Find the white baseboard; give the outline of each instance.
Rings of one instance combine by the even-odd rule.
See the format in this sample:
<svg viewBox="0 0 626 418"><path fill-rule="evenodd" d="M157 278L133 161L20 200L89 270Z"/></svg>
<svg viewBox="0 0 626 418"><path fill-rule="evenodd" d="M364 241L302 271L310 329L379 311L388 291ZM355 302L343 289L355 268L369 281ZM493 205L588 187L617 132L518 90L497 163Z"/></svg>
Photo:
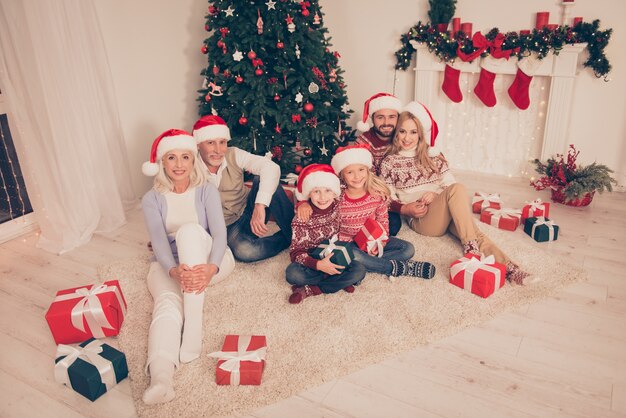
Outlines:
<svg viewBox="0 0 626 418"><path fill-rule="evenodd" d="M33 231L37 229L38 227L34 213L30 213L23 216L0 224L0 244L8 241Z"/></svg>

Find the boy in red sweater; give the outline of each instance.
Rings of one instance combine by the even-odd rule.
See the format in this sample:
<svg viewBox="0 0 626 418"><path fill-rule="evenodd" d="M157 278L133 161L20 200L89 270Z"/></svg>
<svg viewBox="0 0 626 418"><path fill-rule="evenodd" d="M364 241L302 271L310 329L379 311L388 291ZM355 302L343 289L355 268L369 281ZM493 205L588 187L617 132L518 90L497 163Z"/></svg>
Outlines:
<svg viewBox="0 0 626 418"><path fill-rule="evenodd" d="M329 239L338 233L340 228L340 221L337 198L340 193L340 183L331 166L323 164L311 164L303 169L298 178L298 188L296 194L298 200L308 200L312 210L310 217L306 222L294 217L292 223L292 240L290 248L290 255L292 263L286 268L286 279L292 286L293 292L288 301L293 304L300 303L304 298L325 293L334 293L342 289L352 293L354 289L354 284L361 281L365 275L365 268L361 263L354 261L346 268L330 262L331 254L320 260L312 257L309 253L324 240Z"/></svg>

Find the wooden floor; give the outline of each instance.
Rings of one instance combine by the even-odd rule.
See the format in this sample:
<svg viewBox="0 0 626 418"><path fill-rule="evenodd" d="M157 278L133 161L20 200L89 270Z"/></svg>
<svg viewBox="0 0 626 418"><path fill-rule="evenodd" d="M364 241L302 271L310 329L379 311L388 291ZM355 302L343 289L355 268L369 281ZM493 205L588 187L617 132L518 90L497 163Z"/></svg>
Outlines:
<svg viewBox="0 0 626 418"><path fill-rule="evenodd" d="M499 316L493 320L428 346L420 346L411 351L251 413L250 417L461 417L571 416L590 417L626 416L626 244L626 193L598 195L590 207L582 209L553 204L551 217L562 227L558 242L540 244L547 252L567 256L568 262L588 269L590 281L571 286L553 297ZM53 376L54 343L43 316L56 290L85 284L97 280L96 267L101 264L146 253L146 236L140 211L133 211L125 228L110 236L95 236L89 244L62 256L56 256L35 248L36 234L30 234L0 245L0 363L0 417L134 417L135 412L127 379L94 403L55 382ZM549 194L536 192L522 180L463 173L462 178L470 191L500 192L507 206L518 206L524 201L539 196L546 200Z"/></svg>

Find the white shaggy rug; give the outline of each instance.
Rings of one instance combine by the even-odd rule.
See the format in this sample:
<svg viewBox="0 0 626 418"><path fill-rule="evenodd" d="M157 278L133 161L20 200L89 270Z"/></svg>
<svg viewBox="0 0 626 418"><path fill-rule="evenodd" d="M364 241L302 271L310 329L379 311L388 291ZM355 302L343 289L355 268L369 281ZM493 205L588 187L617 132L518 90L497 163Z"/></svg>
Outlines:
<svg viewBox="0 0 626 418"><path fill-rule="evenodd" d="M546 255L541 250L550 243L536 243L520 229L514 232L501 231L481 223L481 228L533 277L525 286L507 285L487 299L475 296L448 283L449 264L462 255L460 243L449 237L429 238L417 235L405 226L398 236L413 243L416 249L414 259L433 262L438 269L435 278L429 281L404 277L392 281L381 275L369 274L353 294L342 292L305 299L301 305L290 305L287 300L291 290L284 278L284 271L289 262L287 251L269 260L251 264L238 263L231 277L208 290L205 305L203 354L199 360L183 365L175 375L176 399L166 404L148 406L140 399L149 382L144 370L147 352L147 334L151 319L152 301L145 280L149 264L147 258L124 261L101 267L100 280L119 279L128 304L128 312L119 337L119 343L128 360L133 397L139 417L202 417L241 414L291 396L301 391L345 375L393 355L456 333L462 329L487 320L504 311L546 297L565 285L585 278L585 273L554 255ZM216 359L206 357L207 353L220 350L225 334L267 335L268 348L267 361L261 386L217 386L215 382Z"/></svg>

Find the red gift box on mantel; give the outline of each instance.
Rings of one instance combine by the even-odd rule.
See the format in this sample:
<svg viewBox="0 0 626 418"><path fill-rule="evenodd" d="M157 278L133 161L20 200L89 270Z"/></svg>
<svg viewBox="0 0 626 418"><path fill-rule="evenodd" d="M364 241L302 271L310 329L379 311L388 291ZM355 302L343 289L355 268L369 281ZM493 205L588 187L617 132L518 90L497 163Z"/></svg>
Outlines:
<svg viewBox="0 0 626 418"><path fill-rule="evenodd" d="M487 257L483 257L473 254L466 254L465 256L453 262L450 267L450 283L481 297L486 298L502 287L505 283L506 275L506 266L500 263L496 263L493 254Z"/></svg>
<svg viewBox="0 0 626 418"><path fill-rule="evenodd" d="M487 208L481 212L480 218L481 222L486 223L504 230L515 231L520 224L521 210L508 208L500 209Z"/></svg>
<svg viewBox="0 0 626 418"><path fill-rule="evenodd" d="M490 194L480 192L476 192L473 197L472 202L472 207L473 213L480 214L485 208L490 208L501 209L501 202L500 197L498 193Z"/></svg>
<svg viewBox="0 0 626 418"><path fill-rule="evenodd" d="M542 200L538 198L531 202L527 201L525 206L522 208L522 212L520 224L524 224L525 220L530 217L549 217L550 203L546 202L542 202Z"/></svg>
<svg viewBox="0 0 626 418"><path fill-rule="evenodd" d="M118 335L124 319L127 307L118 280L111 280L99 285L90 285L58 291L55 298L45 315L48 324L56 344L70 344L84 341L93 338L101 338Z"/></svg>
<svg viewBox="0 0 626 418"><path fill-rule="evenodd" d="M378 257L382 257L384 250L384 245L388 242L389 238L382 225L374 219L370 218L365 221L363 226L354 237L354 241L361 250L372 255L376 254Z"/></svg>
<svg viewBox="0 0 626 418"><path fill-rule="evenodd" d="M219 385L260 385L265 362L267 345L265 336L245 335L226 335L221 351L210 353L209 357L219 358L216 369L216 383Z"/></svg>

